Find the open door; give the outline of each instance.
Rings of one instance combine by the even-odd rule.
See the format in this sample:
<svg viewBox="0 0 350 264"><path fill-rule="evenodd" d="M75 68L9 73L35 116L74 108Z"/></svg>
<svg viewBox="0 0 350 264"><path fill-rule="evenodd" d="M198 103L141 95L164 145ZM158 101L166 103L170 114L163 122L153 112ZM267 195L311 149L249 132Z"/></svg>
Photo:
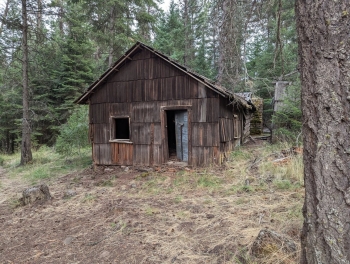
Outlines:
<svg viewBox="0 0 350 264"><path fill-rule="evenodd" d="M188 162L188 130L189 132L188 125L188 114L187 110L167 110L167 135L169 155L169 159L175 158L180 161Z"/></svg>
<svg viewBox="0 0 350 264"><path fill-rule="evenodd" d="M175 124L176 144L176 148L177 158L182 161L188 161L188 115L187 111L177 111L175 114Z"/></svg>

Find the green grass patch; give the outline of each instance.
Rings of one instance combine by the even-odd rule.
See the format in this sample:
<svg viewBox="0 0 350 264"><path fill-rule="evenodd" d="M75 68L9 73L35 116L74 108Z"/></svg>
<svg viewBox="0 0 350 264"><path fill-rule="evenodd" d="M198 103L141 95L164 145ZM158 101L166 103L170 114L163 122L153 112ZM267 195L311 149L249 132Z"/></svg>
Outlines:
<svg viewBox="0 0 350 264"><path fill-rule="evenodd" d="M276 188L280 190L287 190L292 188L292 183L288 180L274 180L273 183Z"/></svg>
<svg viewBox="0 0 350 264"><path fill-rule="evenodd" d="M255 191L255 187L254 187L250 185L235 185L237 186L232 186L231 191L233 191L235 193L251 193Z"/></svg>
<svg viewBox="0 0 350 264"><path fill-rule="evenodd" d="M176 174L176 178L174 179L173 184L175 187L179 187L181 186L188 185L190 182L190 177L191 177L190 175L186 173L181 173L181 172Z"/></svg>
<svg viewBox="0 0 350 264"><path fill-rule="evenodd" d="M111 179L107 180L105 180L98 183L97 186L104 187L112 187L113 185L113 183Z"/></svg>
<svg viewBox="0 0 350 264"><path fill-rule="evenodd" d="M219 179L216 175L208 174L203 174L205 175L200 175L197 181L197 186L200 187L210 188L214 188L218 187L221 183L222 182L220 178Z"/></svg>
<svg viewBox="0 0 350 264"><path fill-rule="evenodd" d="M180 195L176 197L175 197L174 201L176 202L174 203L181 203L183 199L184 198Z"/></svg>
<svg viewBox="0 0 350 264"><path fill-rule="evenodd" d="M288 212L288 218L292 219L292 218L294 219L298 219L302 220L303 218L302 209L299 205L295 205L289 209Z"/></svg>
<svg viewBox="0 0 350 264"><path fill-rule="evenodd" d="M85 196L82 201L84 203L94 202L97 198L95 195L91 194L87 193L89 194L85 194Z"/></svg>
<svg viewBox="0 0 350 264"><path fill-rule="evenodd" d="M87 167L92 164L91 155L91 148L87 148L81 151L82 154L68 157L64 157L55 152L54 148L50 148L43 145L39 150L33 150L32 154L33 156L33 160L31 163L24 166L19 166L20 162L20 153L16 153L12 155L2 155L3 159L3 165L6 169L9 176L16 177L20 177L27 180L33 184L37 184L37 183L63 174L70 173L73 171L80 170Z"/></svg>
<svg viewBox="0 0 350 264"><path fill-rule="evenodd" d="M12 197L14 198L10 198L8 201L8 205L9 203L10 208L14 209L21 206L21 203L19 199Z"/></svg>
<svg viewBox="0 0 350 264"><path fill-rule="evenodd" d="M157 208L152 208L154 207L147 206L145 210L146 215L147 215L151 216L156 214L160 212L159 211Z"/></svg>
<svg viewBox="0 0 350 264"><path fill-rule="evenodd" d="M232 161L233 160L238 160L236 159L241 160L250 159L251 157L251 153L246 150L242 149L241 147L237 147L231 154Z"/></svg>
<svg viewBox="0 0 350 264"><path fill-rule="evenodd" d="M236 201L235 199L235 204L238 205L246 204L250 202L250 200L246 198L242 197L238 198Z"/></svg>

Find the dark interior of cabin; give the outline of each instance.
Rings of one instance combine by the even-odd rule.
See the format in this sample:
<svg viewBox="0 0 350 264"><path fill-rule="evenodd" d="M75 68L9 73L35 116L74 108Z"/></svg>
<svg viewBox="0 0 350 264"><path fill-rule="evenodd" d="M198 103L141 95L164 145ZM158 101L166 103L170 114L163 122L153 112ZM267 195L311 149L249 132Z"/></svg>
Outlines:
<svg viewBox="0 0 350 264"><path fill-rule="evenodd" d="M129 119L127 118L118 118L116 119L115 120L115 139L130 139L129 124Z"/></svg>

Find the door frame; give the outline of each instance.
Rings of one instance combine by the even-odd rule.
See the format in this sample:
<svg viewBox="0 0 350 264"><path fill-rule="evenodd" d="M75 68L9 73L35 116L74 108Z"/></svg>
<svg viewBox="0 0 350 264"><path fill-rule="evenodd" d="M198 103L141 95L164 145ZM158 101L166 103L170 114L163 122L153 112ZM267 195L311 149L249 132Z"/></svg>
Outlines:
<svg viewBox="0 0 350 264"><path fill-rule="evenodd" d="M160 108L161 126L161 138L163 154L163 163L166 163L169 159L168 139L167 124L167 116L166 111L170 111L183 110L187 111L188 115L188 165L192 165L192 130L191 126L192 118L192 106L190 105L175 105L171 106L163 106Z"/></svg>

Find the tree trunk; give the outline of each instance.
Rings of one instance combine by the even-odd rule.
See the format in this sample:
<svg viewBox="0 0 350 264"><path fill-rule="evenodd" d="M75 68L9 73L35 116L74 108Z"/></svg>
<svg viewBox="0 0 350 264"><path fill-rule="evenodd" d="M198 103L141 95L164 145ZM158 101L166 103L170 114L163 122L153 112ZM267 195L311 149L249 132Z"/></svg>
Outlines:
<svg viewBox="0 0 350 264"><path fill-rule="evenodd" d="M242 71L243 67L241 50L241 46L243 42L244 21L242 12L244 11L243 3L237 0L225 0L218 2L220 10L219 14L221 17L221 25L219 31L218 41L219 46L218 73L218 82L232 89L239 84L242 77Z"/></svg>
<svg viewBox="0 0 350 264"><path fill-rule="evenodd" d="M325 0L312 1L296 0L297 29L299 38L299 67L301 75L302 90L303 131L304 149L305 201L303 210L304 218L304 224L301 239L302 246L301 263L350 263L350 143L350 64L349 60L350 52L350 2L346 0L333 1Z"/></svg>
<svg viewBox="0 0 350 264"><path fill-rule="evenodd" d="M110 9L109 33L110 35L110 43L108 61L108 66L111 67L113 63L114 47L115 26L116 13L116 11L114 7Z"/></svg>
<svg viewBox="0 0 350 264"><path fill-rule="evenodd" d="M25 165L32 160L31 143L31 133L29 113L29 103L28 70L28 45L27 41L28 31L27 11L26 0L22 0L22 48L23 56L22 65L23 99L23 108L22 131L21 155L21 165Z"/></svg>
<svg viewBox="0 0 350 264"><path fill-rule="evenodd" d="M64 9L64 5L62 1L60 0L57 2L59 6L58 16L59 22L58 21L59 25L59 31L61 36L65 35L64 34L64 13L65 13Z"/></svg>
<svg viewBox="0 0 350 264"><path fill-rule="evenodd" d="M3 27L7 18L8 13L9 9L9 6L10 0L7 0L6 3L3 15L1 20L0 29L0 36L1 36L3 29Z"/></svg>
<svg viewBox="0 0 350 264"><path fill-rule="evenodd" d="M43 13L42 15L43 9L43 5L42 0L37 0L37 6L38 9L36 13L37 26L36 31L36 40L39 45L42 41L42 37L43 31L42 33L43 25Z"/></svg>

